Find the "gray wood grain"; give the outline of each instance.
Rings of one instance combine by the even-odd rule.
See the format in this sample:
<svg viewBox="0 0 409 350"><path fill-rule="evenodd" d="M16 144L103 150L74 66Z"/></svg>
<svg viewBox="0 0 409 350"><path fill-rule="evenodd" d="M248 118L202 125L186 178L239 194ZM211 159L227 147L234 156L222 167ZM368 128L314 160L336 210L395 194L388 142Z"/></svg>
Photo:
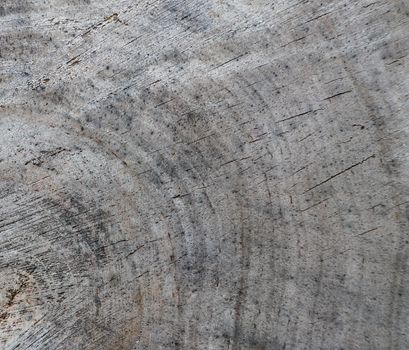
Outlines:
<svg viewBox="0 0 409 350"><path fill-rule="evenodd" d="M409 349L409 288L408 263L409 177L408 107L409 86L409 4L407 0L319 1L313 0L121 1L97 0L1 0L0 7L0 349L213 349L240 350L249 349Z"/></svg>

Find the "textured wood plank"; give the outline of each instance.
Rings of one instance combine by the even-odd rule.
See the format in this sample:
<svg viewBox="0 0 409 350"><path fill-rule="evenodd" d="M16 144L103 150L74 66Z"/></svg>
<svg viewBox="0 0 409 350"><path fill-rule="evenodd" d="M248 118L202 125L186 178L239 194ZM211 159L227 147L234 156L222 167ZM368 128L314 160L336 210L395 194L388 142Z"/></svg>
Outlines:
<svg viewBox="0 0 409 350"><path fill-rule="evenodd" d="M372 1L305 1L225 0L215 1L1 0L0 9L0 349L346 349L409 349L408 222L409 218L408 105L409 4L406 0Z"/></svg>

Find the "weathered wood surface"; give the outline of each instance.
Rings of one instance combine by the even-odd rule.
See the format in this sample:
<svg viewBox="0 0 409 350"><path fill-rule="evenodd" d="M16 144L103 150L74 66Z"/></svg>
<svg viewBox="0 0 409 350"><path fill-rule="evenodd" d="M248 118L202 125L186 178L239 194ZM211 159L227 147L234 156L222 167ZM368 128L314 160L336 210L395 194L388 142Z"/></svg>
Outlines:
<svg viewBox="0 0 409 350"><path fill-rule="evenodd" d="M407 0L322 1L221 0L217 1L1 0L0 5L0 349L409 349L408 220L409 216L408 107L409 85L408 67L409 4Z"/></svg>

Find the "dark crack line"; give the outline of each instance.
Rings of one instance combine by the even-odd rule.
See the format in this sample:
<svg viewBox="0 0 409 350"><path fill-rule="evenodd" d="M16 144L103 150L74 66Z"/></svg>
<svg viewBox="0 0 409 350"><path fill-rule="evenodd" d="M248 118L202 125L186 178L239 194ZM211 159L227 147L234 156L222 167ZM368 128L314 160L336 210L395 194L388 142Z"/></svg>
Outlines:
<svg viewBox="0 0 409 350"><path fill-rule="evenodd" d="M301 113L297 114L281 120L280 120L275 123L279 123L296 118L301 116L306 115L310 113L313 113L317 111L324 110L322 109L319 109L315 110L311 110Z"/></svg>
<svg viewBox="0 0 409 350"><path fill-rule="evenodd" d="M345 94L352 92L352 90L346 90L348 91L341 92L336 94L323 99L324 100L331 100L331 99L342 95Z"/></svg>
<svg viewBox="0 0 409 350"><path fill-rule="evenodd" d="M302 194L304 194L326 183L330 181L336 177L352 169L357 166L361 165L362 164L371 158L374 158L375 156L374 154L370 156L357 163L356 163L345 169L331 176L325 180L310 188L303 192Z"/></svg>

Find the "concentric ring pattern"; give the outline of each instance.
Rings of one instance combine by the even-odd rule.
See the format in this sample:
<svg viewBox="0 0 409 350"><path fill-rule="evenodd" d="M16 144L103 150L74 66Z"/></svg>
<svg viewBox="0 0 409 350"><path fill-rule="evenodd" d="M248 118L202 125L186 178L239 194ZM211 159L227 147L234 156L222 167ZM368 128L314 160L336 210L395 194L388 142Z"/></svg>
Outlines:
<svg viewBox="0 0 409 350"><path fill-rule="evenodd" d="M0 349L216 349L405 349L409 348L408 287L408 96L409 3L402 1L307 1L223 0L213 1L2 0L0 8Z"/></svg>

